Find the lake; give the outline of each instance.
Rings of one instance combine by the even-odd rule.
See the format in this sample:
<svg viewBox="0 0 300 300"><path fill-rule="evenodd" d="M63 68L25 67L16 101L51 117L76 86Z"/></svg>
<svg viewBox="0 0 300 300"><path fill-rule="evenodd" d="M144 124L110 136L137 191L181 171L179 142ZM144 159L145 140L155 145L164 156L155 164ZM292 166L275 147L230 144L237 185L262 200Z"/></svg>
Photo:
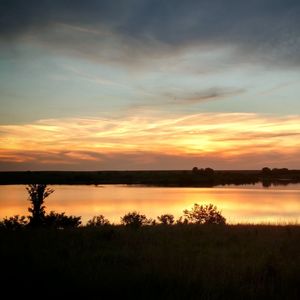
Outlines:
<svg viewBox="0 0 300 300"><path fill-rule="evenodd" d="M55 185L50 187L56 191L45 200L46 212L53 210L82 217L83 224L92 216L102 214L112 222L119 223L121 216L130 211L136 210L148 217L155 218L159 215L166 213L173 213L177 219L182 214L182 210L191 208L194 203L205 204L211 203L217 206L229 223L294 223L300 221L300 184L292 184L285 186L280 186L264 188L260 183L255 185L230 186L207 188L184 188L107 185L98 186L88 185ZM24 185L1 185L0 190L0 218L17 214L26 215L29 204L27 193Z"/></svg>

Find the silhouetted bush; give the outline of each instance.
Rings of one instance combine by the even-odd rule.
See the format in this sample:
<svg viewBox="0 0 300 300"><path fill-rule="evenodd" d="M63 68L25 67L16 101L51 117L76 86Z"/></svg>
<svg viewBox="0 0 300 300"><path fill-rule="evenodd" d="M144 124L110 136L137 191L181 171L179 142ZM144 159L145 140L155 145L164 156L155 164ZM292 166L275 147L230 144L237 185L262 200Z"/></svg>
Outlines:
<svg viewBox="0 0 300 300"><path fill-rule="evenodd" d="M190 210L184 210L184 216L190 223L201 224L224 224L226 223L226 219L222 216L221 212L217 210L217 207L212 204L204 205L200 205L196 203L195 203L193 208Z"/></svg>
<svg viewBox="0 0 300 300"><path fill-rule="evenodd" d="M189 223L188 219L182 216L181 216L176 220L176 224L181 225L185 225Z"/></svg>
<svg viewBox="0 0 300 300"><path fill-rule="evenodd" d="M146 217L146 216L135 211L125 214L122 218L121 216L121 223L126 226L128 226L134 228L138 228L142 226L143 225L149 224L149 220Z"/></svg>
<svg viewBox="0 0 300 300"><path fill-rule="evenodd" d="M17 230L25 228L26 225L27 227L28 221L28 220L26 216L22 216L16 215L15 216L7 218L6 216L0 223L0 228L11 230Z"/></svg>
<svg viewBox="0 0 300 300"><path fill-rule="evenodd" d="M166 225L172 225L174 222L174 216L171 214L164 214L162 215L157 217L157 218L160 222L161 224Z"/></svg>
<svg viewBox="0 0 300 300"><path fill-rule="evenodd" d="M103 215L98 215L100 216L94 216L92 219L88 220L87 225L85 226L90 227L96 227L108 225L110 224L109 220L104 217Z"/></svg>
<svg viewBox="0 0 300 300"><path fill-rule="evenodd" d="M50 227L58 229L73 228L74 228L78 227L81 223L81 217L71 216L66 216L65 213L59 213L52 211L47 215L44 218L44 224L46 227Z"/></svg>
<svg viewBox="0 0 300 300"><path fill-rule="evenodd" d="M146 221L145 225L149 225L153 226L157 225L157 224L156 220L151 218L147 218L147 223Z"/></svg>
<svg viewBox="0 0 300 300"><path fill-rule="evenodd" d="M54 192L54 190L49 188L48 188L46 184L31 184L26 187L26 189L29 195L29 199L31 203L31 207L28 208L28 211L32 214L29 218L29 224L33 227L38 227L43 225L45 221L45 212L44 199Z"/></svg>

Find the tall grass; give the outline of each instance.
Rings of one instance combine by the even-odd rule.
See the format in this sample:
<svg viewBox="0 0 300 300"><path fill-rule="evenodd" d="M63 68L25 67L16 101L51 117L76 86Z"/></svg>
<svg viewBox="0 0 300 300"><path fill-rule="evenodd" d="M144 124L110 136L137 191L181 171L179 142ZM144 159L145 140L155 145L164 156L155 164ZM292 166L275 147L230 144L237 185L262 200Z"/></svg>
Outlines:
<svg viewBox="0 0 300 300"><path fill-rule="evenodd" d="M46 290L48 294L58 295L57 293L95 295L97 299L112 299L116 297L139 299L273 299L300 299L300 226L231 225L223 226L189 224L169 226L144 226L137 230L122 226L104 226L96 228L80 228L69 230L46 230L0 231L0 248L2 288L12 283L23 293L30 293L35 285Z"/></svg>

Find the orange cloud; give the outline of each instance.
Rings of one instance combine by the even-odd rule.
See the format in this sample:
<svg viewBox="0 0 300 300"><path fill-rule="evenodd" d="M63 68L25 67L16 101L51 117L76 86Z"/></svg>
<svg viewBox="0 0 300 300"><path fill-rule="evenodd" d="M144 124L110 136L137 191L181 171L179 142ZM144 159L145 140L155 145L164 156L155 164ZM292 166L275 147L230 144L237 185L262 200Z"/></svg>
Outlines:
<svg viewBox="0 0 300 300"><path fill-rule="evenodd" d="M165 156L174 159L173 168L182 168L181 160L186 163L186 168L190 167L189 163L200 158L209 161L217 161L226 160L231 163L237 162L239 168L248 167L249 161L242 163L246 159L250 158L254 163L256 156L260 163L267 164L277 163L283 165L287 164L300 168L299 154L300 150L300 116L296 115L283 117L278 116L243 113L202 113L200 114L162 119L158 117L131 117L120 119L55 119L41 120L31 124L15 125L0 125L0 160L2 169L13 163L15 169L25 163L27 168L30 168L30 161L43 168L43 164L48 167L55 164L78 165L97 164L97 170L103 167L116 169L117 157L124 159L122 167L130 169L133 165L137 168L160 168L160 163ZM108 166L111 159L112 167Z"/></svg>

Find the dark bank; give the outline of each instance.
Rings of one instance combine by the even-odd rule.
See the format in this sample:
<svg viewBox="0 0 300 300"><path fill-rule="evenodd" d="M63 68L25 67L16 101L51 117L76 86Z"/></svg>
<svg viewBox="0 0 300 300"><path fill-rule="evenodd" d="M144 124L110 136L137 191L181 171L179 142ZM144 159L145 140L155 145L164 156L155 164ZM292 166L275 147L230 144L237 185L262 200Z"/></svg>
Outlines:
<svg viewBox="0 0 300 300"><path fill-rule="evenodd" d="M170 170L150 171L35 171L13 172L0 172L0 184L27 184L38 183L59 184L135 184L159 186L165 186L190 187L197 186L210 187L220 185L234 184L238 185L243 184L254 184L260 182L265 186L276 185L285 185L291 183L300 183L300 170L289 170L285 168L277 168L271 169L266 167L260 170L214 170L210 168L199 168L195 167L191 170L182 170L174 171Z"/></svg>

